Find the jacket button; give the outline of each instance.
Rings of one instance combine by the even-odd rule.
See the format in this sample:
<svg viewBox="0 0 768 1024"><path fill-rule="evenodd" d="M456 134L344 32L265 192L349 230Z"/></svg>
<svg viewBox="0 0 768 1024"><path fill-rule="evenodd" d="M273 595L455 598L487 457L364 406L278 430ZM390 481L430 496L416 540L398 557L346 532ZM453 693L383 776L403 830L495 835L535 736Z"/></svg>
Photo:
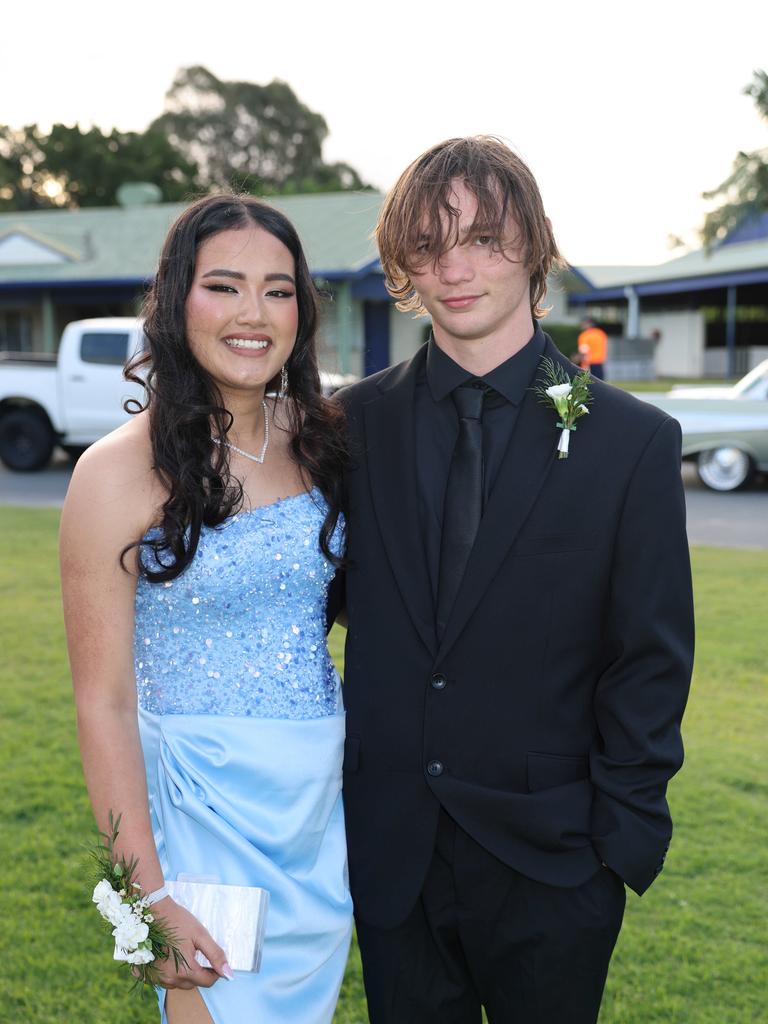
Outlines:
<svg viewBox="0 0 768 1024"><path fill-rule="evenodd" d="M427 771L431 776L436 777L442 775L444 771L444 767L443 763L437 760L432 760L427 765Z"/></svg>
<svg viewBox="0 0 768 1024"><path fill-rule="evenodd" d="M447 684L447 678L441 673L436 673L431 678L431 687L436 690L443 690Z"/></svg>

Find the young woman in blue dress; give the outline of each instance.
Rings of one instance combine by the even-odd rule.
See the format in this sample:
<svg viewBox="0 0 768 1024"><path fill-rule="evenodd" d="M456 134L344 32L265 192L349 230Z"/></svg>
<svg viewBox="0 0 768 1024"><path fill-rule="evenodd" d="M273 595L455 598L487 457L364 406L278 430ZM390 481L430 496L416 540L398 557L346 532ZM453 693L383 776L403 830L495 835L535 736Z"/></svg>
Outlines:
<svg viewBox="0 0 768 1024"><path fill-rule="evenodd" d="M137 879L148 894L181 875L269 889L270 900L261 972L234 972L200 922L167 895L153 907L179 935L188 968L164 962L159 1001L167 1024L233 1024L246 1021L318 1024L332 1020L352 931L340 789L344 723L338 678L324 641L327 589L342 555L341 474L345 456L339 413L321 395L315 350L316 294L298 237L282 213L253 198L221 195L204 198L186 210L170 230L146 307L145 405L130 421L91 447L77 463L61 520L61 556L65 615L85 777L99 829L106 830L110 811L121 816L119 852L138 859ZM199 950L214 966L203 969L194 958Z"/></svg>

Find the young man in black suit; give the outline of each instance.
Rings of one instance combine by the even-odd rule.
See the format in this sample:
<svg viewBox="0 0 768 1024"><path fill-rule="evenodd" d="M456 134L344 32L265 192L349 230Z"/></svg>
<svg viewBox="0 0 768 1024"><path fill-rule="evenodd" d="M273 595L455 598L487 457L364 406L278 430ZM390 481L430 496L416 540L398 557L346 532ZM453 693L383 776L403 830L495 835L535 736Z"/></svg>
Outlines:
<svg viewBox="0 0 768 1024"><path fill-rule="evenodd" d="M591 405L571 434L568 458L558 458L559 418L533 391L548 358L572 377L575 371L539 326L548 272L559 256L535 181L526 165L498 140L484 137L450 140L426 152L406 170L384 203L376 233L389 289L402 308L431 314L434 336L412 359L341 392L350 433L345 701L347 712L344 787L351 880L371 1023L376 1024L479 1024L483 1005L492 1024L590 1024L596 1020L610 957L621 925L627 885L641 894L660 871L672 832L665 787L683 761L679 727L689 685L694 641L678 424L659 410L597 380L590 381Z"/></svg>

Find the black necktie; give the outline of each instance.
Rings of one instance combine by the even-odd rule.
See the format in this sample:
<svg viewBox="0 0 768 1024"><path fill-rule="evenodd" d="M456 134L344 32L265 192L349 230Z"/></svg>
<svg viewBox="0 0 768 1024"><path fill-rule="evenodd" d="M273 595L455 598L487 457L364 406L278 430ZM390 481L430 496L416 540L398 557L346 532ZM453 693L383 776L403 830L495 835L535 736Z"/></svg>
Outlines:
<svg viewBox="0 0 768 1024"><path fill-rule="evenodd" d="M458 413L459 431L450 465L444 507L438 585L437 620L438 636L442 635L461 583L469 556L477 534L482 514L483 477L482 418L484 391L481 387L469 385L456 388L451 394Z"/></svg>

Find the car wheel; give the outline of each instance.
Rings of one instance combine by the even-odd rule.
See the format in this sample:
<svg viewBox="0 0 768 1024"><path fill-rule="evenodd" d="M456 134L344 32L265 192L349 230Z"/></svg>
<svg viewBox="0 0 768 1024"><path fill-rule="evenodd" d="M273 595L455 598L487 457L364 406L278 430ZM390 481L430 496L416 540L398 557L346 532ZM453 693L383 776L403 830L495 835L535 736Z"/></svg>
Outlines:
<svg viewBox="0 0 768 1024"><path fill-rule="evenodd" d="M751 481L755 473L755 467L749 455L737 447L723 446L699 454L697 461L698 476L705 486L713 490L723 492L732 491L745 486Z"/></svg>
<svg viewBox="0 0 768 1024"><path fill-rule="evenodd" d="M0 461L11 470L26 472L42 469L50 460L55 443L55 436L46 419L37 412L27 409L16 409L0 417Z"/></svg>

